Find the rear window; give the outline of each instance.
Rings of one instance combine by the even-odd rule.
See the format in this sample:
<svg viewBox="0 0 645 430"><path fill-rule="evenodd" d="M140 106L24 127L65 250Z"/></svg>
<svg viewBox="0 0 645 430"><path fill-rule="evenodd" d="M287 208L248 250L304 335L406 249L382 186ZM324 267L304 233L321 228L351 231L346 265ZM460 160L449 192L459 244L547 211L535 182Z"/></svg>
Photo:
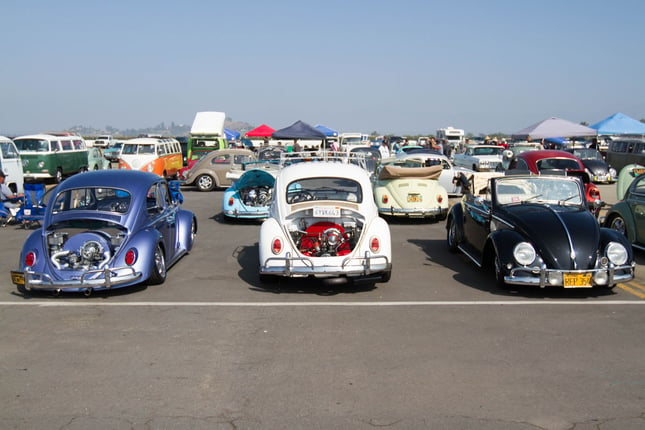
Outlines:
<svg viewBox="0 0 645 430"><path fill-rule="evenodd" d="M127 213L130 206L131 196L129 192L120 189L108 188L99 188L90 187L66 190L57 195L52 207L53 213L82 210L88 210L106 212Z"/></svg>
<svg viewBox="0 0 645 430"><path fill-rule="evenodd" d="M352 179L342 178L318 177L320 178L310 178L300 179L292 182L288 185L287 190L286 200L288 204L298 203L308 201L332 200L358 203L362 203L362 190L360 184Z"/></svg>

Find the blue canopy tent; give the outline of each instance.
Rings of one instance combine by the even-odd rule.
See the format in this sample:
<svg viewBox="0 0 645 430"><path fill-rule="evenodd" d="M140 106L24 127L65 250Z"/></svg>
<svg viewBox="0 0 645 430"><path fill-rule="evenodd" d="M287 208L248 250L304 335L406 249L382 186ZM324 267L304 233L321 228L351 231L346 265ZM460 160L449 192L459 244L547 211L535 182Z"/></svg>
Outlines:
<svg viewBox="0 0 645 430"><path fill-rule="evenodd" d="M237 131L224 128L224 133L226 140L236 140L240 138L241 134L241 133Z"/></svg>
<svg viewBox="0 0 645 430"><path fill-rule="evenodd" d="M275 139L303 139L308 140L325 139L325 134L321 131L302 121L296 121L295 123L288 127L273 132L272 137Z"/></svg>
<svg viewBox="0 0 645 430"><path fill-rule="evenodd" d="M645 124L621 113L616 113L601 121L590 126L590 128L596 129L599 135L645 135Z"/></svg>
<svg viewBox="0 0 645 430"><path fill-rule="evenodd" d="M325 126L326 125L324 125L319 124L315 126L316 129L324 133L326 137L338 137L338 132Z"/></svg>

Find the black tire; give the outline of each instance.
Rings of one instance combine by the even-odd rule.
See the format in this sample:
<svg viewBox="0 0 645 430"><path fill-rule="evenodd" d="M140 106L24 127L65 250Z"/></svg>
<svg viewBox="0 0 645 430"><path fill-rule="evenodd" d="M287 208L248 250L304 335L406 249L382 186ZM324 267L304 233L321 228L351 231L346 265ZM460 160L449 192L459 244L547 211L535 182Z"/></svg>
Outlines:
<svg viewBox="0 0 645 430"><path fill-rule="evenodd" d="M388 272L384 272L384 274L383 274L380 282L385 283L389 282L391 278L391 271L386 271Z"/></svg>
<svg viewBox="0 0 645 430"><path fill-rule="evenodd" d="M447 230L447 243L449 251L454 253L458 252L458 245L459 243L457 237L457 226L454 218L450 218L449 224Z"/></svg>
<svg viewBox="0 0 645 430"><path fill-rule="evenodd" d="M192 249L195 240L197 229L195 219L193 219L191 223L191 228L189 240L190 242L188 245L187 249Z"/></svg>
<svg viewBox="0 0 645 430"><path fill-rule="evenodd" d="M207 174L202 174L195 179L195 184L200 191L206 192L211 191L215 188L216 184L215 179L211 176Z"/></svg>
<svg viewBox="0 0 645 430"><path fill-rule="evenodd" d="M624 219L620 216L616 216L612 218L610 224L609 222L609 227L614 230L621 233L622 234L626 237L627 237L626 227Z"/></svg>
<svg viewBox="0 0 645 430"><path fill-rule="evenodd" d="M54 179L57 184L61 183L63 179L63 175L61 167L60 169L59 167L56 171Z"/></svg>
<svg viewBox="0 0 645 430"><path fill-rule="evenodd" d="M161 246L157 244L153 258L150 277L148 279L148 285L156 285L161 284L166 280L167 271L164 254Z"/></svg>
<svg viewBox="0 0 645 430"><path fill-rule="evenodd" d="M501 262L497 253L495 253L493 263L493 267L495 278L496 284L499 288L507 290L508 286L504 280L504 275L502 271L502 267Z"/></svg>

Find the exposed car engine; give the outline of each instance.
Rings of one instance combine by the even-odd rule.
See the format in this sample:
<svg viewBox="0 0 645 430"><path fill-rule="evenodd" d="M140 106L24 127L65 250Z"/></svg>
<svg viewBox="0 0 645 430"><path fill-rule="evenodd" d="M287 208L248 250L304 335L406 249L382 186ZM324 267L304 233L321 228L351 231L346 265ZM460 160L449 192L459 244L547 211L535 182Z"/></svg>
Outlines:
<svg viewBox="0 0 645 430"><path fill-rule="evenodd" d="M298 226L293 225L289 226L292 239L299 251L306 256L317 257L340 256L350 254L360 239L363 225L350 218L336 219L332 221L320 221L320 219L311 219L301 218L298 223Z"/></svg>
<svg viewBox="0 0 645 430"><path fill-rule="evenodd" d="M255 207L259 207L268 206L272 202L273 198L273 187L267 186L257 186L255 187L247 187L240 190L240 196L243 203L247 206Z"/></svg>
<svg viewBox="0 0 645 430"><path fill-rule="evenodd" d="M84 232L73 235L67 232L59 230L49 234L47 239L49 248L50 259L53 265L59 270L75 270L73 271L102 269L110 260L115 251L119 248L125 237L125 233L119 233L112 235L106 232L98 230Z"/></svg>

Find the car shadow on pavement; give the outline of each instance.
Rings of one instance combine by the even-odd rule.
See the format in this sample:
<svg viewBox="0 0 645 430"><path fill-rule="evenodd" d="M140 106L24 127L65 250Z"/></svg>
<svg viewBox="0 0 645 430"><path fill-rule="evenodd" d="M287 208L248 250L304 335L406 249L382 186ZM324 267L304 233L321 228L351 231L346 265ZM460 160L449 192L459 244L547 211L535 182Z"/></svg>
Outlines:
<svg viewBox="0 0 645 430"><path fill-rule="evenodd" d="M378 215L385 220L390 225L416 225L433 224L437 224L445 222L445 218L441 219L431 217L421 218L414 218L404 217L390 216L382 214Z"/></svg>
<svg viewBox="0 0 645 430"><path fill-rule="evenodd" d="M89 298L106 299L114 297L136 293L147 289L147 284L142 283L135 285L108 290L104 290L84 292L63 292L57 293L53 291L43 290L33 290L25 293L15 290L10 293L11 295L22 298L26 300L35 300L47 298L62 299L68 300L81 299L87 300Z"/></svg>
<svg viewBox="0 0 645 430"><path fill-rule="evenodd" d="M248 225L259 226L265 219L255 219L235 218L231 218L226 216L221 212L220 212L213 215L210 219L211 219L221 224L231 224Z"/></svg>
<svg viewBox="0 0 645 430"><path fill-rule="evenodd" d="M531 298L551 298L574 299L613 296L615 292L607 288L594 288L566 289L559 287L553 287L541 288L533 286L507 285L506 288L501 288L496 285L492 271L486 268L479 267L461 252L453 253L449 251L445 240L432 240L410 239L409 242L421 248L427 256L428 260L435 264L443 266L455 272L453 279L457 282L468 287L495 295Z"/></svg>
<svg viewBox="0 0 645 430"><path fill-rule="evenodd" d="M256 243L252 246L240 246L234 252L234 257L237 259L241 269L238 273L240 279L249 284L249 289L258 292L276 294L306 294L324 296L328 296L342 294L355 294L373 290L377 287L374 282L354 282L341 278L335 278L326 280L313 278L288 278L276 277L275 281L266 283L260 281L258 266L259 257L258 250L258 244Z"/></svg>

